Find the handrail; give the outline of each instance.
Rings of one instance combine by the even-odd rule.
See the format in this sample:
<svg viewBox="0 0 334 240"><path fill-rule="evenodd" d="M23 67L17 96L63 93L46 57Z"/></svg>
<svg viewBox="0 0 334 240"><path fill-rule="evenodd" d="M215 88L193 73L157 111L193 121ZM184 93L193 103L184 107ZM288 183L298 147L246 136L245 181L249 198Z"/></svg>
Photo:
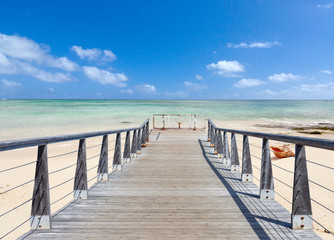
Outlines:
<svg viewBox="0 0 334 240"><path fill-rule="evenodd" d="M6 190L0 193L2 195L30 183L34 182L32 198L0 214L0 218L4 217L8 214L28 203L32 201L31 208L31 217L27 220L0 237L0 239L7 236L30 220L30 226L33 231L40 229L51 229L51 206L72 194L74 199L88 199L88 183L96 179L96 184L102 181L108 181L110 167L113 171L122 170L122 165L131 162L131 158L134 158L141 153L141 148L146 146L149 141L149 128L150 120L146 119L139 127L113 130L92 132L66 135L17 140L5 141L0 142L0 152L9 150L37 146L37 160L14 167L8 168L0 171L1 174L19 168L36 163L35 170L34 179L28 181ZM52 156L48 156L47 148L48 144L73 140L79 140L79 145L78 150L59 154ZM50 172L48 169L48 158L56 158L70 154L77 153L77 162ZM49 176L76 166L74 175L62 182L49 187ZM51 203L50 200L50 191L58 188L73 181L75 183L72 191ZM97 137L98 135L103 137L101 144L86 147L86 138ZM102 147L100 153L91 157L87 157L87 149L98 147ZM99 156L98 163L87 170L87 162L92 159L97 159ZM88 172L96 168L96 174L93 178L88 179ZM108 137L113 134L117 134L115 140L108 141ZM113 157L107 157L110 151L114 152ZM114 148L108 147L109 143L115 143ZM132 134L132 142L129 138ZM112 162L108 163L110 159Z"/></svg>
<svg viewBox="0 0 334 240"><path fill-rule="evenodd" d="M233 171L240 171L239 154L242 153L241 181L252 181L253 178L260 182L260 189L259 196L261 200L274 199L275 194L292 204L291 219L291 229L312 229L312 220L321 226L329 233L334 235L334 233L330 231L324 226L312 217L311 201L316 203L333 214L334 211L310 197L309 183L314 184L334 194L334 191L328 188L323 186L308 178L307 167L307 161L327 168L327 166L306 160L306 155L305 146L315 147L321 149L334 150L334 140L321 139L273 134L264 133L222 128L217 127L212 120L208 119L208 141L214 152L218 158L222 158L223 165ZM294 171L290 171L271 163L271 160L269 140L274 140L291 143L295 144L295 160ZM292 186L273 176L272 166L285 170L294 175ZM274 191L274 179L289 188L293 189L292 201L291 202L282 196ZM258 157L251 154L249 145L255 146L249 143L248 137L262 138L262 158ZM258 158L261 162L261 168L252 165L251 157ZM260 171L260 180L254 177L252 167ZM230 154L227 133L231 133L231 157ZM243 141L236 141L236 134L243 135ZM239 150L237 146L237 142L242 142L242 148Z"/></svg>
<svg viewBox="0 0 334 240"><path fill-rule="evenodd" d="M323 149L334 150L334 141L330 140L314 138L305 137L291 136L275 134L264 133L247 131L236 130L232 129L219 128L211 121L213 120L208 119L208 121L216 130L243 135L254 137L267 139L281 141L286 142L313 147L321 148Z"/></svg>
<svg viewBox="0 0 334 240"><path fill-rule="evenodd" d="M94 137L112 134L131 131L142 129L149 121L149 119L147 119L140 127L123 129L112 130L104 131L100 131L84 133L75 134L67 135L54 136L38 138L34 138L18 140L0 141L0 151L3 151L16 149L35 146L66 141L78 140L81 139Z"/></svg>

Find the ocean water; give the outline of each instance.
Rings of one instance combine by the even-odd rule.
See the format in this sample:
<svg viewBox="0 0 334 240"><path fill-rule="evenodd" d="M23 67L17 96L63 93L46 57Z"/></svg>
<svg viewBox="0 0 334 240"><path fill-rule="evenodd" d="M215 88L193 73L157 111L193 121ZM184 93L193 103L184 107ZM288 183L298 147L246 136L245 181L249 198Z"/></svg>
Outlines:
<svg viewBox="0 0 334 240"><path fill-rule="evenodd" d="M260 123L290 124L288 123L301 124L334 123L334 101L267 101L253 100L247 101L229 100L0 100L0 140L6 140L56 135L131 127L140 125L146 118L152 118L153 114L163 113L168 114L190 114L205 115L215 121L223 122L226 121L248 121Z"/></svg>

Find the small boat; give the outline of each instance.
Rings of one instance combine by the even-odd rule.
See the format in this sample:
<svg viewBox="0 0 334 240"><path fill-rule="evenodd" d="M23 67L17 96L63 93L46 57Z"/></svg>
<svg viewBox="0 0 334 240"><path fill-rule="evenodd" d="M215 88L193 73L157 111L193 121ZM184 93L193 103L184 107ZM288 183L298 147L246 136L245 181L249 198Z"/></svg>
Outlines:
<svg viewBox="0 0 334 240"><path fill-rule="evenodd" d="M289 145L285 145L281 146L277 146L279 147L271 146L270 147L273 151L274 155L278 158L283 158L295 156L294 152L287 146Z"/></svg>

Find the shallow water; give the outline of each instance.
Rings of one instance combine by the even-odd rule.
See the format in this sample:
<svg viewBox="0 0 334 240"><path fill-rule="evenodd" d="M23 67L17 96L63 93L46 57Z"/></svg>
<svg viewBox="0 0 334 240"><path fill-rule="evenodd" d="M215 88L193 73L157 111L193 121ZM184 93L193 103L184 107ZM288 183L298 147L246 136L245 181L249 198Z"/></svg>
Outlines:
<svg viewBox="0 0 334 240"><path fill-rule="evenodd" d="M213 120L220 121L248 121L262 123L305 124L330 123L334 123L334 101L257 101L233 100L229 101L225 100L0 100L0 139L5 140L74 133L90 131L106 130L118 128L125 128L140 125L147 117L152 118L153 113L162 113L171 114L176 113L205 115Z"/></svg>

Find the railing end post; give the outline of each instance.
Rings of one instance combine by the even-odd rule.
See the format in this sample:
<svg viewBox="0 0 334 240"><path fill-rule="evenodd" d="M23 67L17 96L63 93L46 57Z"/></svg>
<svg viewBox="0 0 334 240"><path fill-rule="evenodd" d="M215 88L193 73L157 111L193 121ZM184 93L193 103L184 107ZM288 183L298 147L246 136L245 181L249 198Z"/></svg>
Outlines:
<svg viewBox="0 0 334 240"><path fill-rule="evenodd" d="M312 215L291 215L291 228L295 230L302 230L313 229L313 224Z"/></svg>
<svg viewBox="0 0 334 240"><path fill-rule="evenodd" d="M74 199L88 199L88 190L75 190L73 195Z"/></svg>
<svg viewBox="0 0 334 240"><path fill-rule="evenodd" d="M242 182L252 182L253 180L253 175L252 174L244 173L242 175L241 181L242 179Z"/></svg>
<svg viewBox="0 0 334 240"><path fill-rule="evenodd" d="M97 182L98 181L108 181L109 179L109 174L107 173L102 173L98 174Z"/></svg>
<svg viewBox="0 0 334 240"><path fill-rule="evenodd" d="M36 229L51 229L51 219L50 215L35 215L32 219L30 223L31 229L35 230Z"/></svg>
<svg viewBox="0 0 334 240"><path fill-rule="evenodd" d="M263 200L274 200L275 194L275 193L274 189L261 189L260 192L260 199Z"/></svg>
<svg viewBox="0 0 334 240"><path fill-rule="evenodd" d="M240 172L240 165L231 165L230 171L233 172Z"/></svg>

